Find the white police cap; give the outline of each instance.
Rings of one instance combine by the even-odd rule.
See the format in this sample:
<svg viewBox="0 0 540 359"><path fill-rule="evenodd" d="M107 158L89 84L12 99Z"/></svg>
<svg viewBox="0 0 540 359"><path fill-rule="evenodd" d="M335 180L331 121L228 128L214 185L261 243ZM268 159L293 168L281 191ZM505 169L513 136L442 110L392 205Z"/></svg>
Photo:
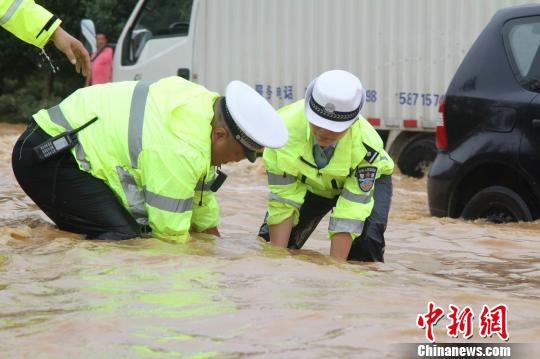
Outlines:
<svg viewBox="0 0 540 359"><path fill-rule="evenodd" d="M353 74L343 70L332 70L323 73L311 82L306 92L305 101L305 113L310 123L334 132L341 132L346 130L355 122L362 107L365 101L365 91L359 79Z"/></svg>
<svg viewBox="0 0 540 359"><path fill-rule="evenodd" d="M274 148L279 148L285 145L288 140L288 132L283 120L272 106L258 93L248 85L240 81L233 81L228 84L226 91L225 98L222 102L222 108L227 125L232 134L240 143L244 148L247 157L250 162L255 162L257 152L265 147Z"/></svg>

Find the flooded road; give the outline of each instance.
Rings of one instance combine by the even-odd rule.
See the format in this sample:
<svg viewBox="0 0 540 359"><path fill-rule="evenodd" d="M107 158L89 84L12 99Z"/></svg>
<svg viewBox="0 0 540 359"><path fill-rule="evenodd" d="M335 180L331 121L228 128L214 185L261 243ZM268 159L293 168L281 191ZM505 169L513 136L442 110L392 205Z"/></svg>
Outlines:
<svg viewBox="0 0 540 359"><path fill-rule="evenodd" d="M474 336L469 342L501 342L496 335L486 339L479 337L477 319L484 304L491 307L501 303L508 305L510 343L539 343L540 332L540 222L500 225L429 217L424 181L394 174L394 196L386 238L386 264L339 264L328 258L329 242L326 238L327 219L322 223L302 251L290 251L273 248L256 240L255 235L265 213L266 181L261 163L249 167L247 161L225 168L230 177L218 194L222 210L221 240L202 236L185 245L174 245L154 239L142 239L118 242L84 241L81 236L57 230L19 188L13 176L10 163L11 149L23 126L0 124L0 351L2 358L118 358L174 357L191 358L271 357L276 358L402 358L405 353L399 343L425 342L425 332L416 326L417 316L426 312L427 303L431 301L448 311L448 305L470 306L475 312ZM443 319L435 328L437 342L467 341L446 336L447 320ZM538 357L538 345L534 345L529 357Z"/></svg>

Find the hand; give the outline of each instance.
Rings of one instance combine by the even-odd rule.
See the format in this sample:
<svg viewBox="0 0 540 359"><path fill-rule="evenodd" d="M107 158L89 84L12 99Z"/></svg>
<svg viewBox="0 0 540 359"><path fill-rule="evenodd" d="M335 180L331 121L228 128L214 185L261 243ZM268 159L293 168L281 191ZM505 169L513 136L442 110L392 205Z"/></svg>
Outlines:
<svg viewBox="0 0 540 359"><path fill-rule="evenodd" d="M220 235L219 231L217 227L213 227L205 230L202 232L204 233L212 235L219 237L220 237Z"/></svg>
<svg viewBox="0 0 540 359"><path fill-rule="evenodd" d="M69 60L75 67L77 73L82 73L86 78L88 83L91 73L91 69L90 56L88 52L81 42L76 39L59 26L53 34L51 38L57 49L64 53Z"/></svg>

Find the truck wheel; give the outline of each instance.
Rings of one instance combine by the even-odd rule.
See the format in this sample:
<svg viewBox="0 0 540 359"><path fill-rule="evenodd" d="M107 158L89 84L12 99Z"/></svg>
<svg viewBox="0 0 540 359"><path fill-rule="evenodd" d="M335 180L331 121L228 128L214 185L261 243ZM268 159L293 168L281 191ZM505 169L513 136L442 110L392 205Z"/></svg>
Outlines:
<svg viewBox="0 0 540 359"><path fill-rule="evenodd" d="M484 218L493 223L504 223L520 221L529 221L533 220L531 211L526 203L518 193L506 187L500 186L491 186L482 190L472 197L465 206L462 213L462 218L469 219Z"/></svg>
<svg viewBox="0 0 540 359"><path fill-rule="evenodd" d="M422 178L427 173L427 169L435 159L437 152L434 139L432 135L427 136L423 135L414 139L408 144L406 146L399 156L397 164L401 172L405 175L417 178Z"/></svg>

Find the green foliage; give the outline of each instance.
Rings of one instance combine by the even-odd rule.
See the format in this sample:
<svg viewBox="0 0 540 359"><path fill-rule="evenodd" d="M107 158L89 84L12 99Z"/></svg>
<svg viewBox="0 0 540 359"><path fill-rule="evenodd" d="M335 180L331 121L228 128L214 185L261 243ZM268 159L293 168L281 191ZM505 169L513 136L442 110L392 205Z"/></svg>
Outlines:
<svg viewBox="0 0 540 359"><path fill-rule="evenodd" d="M25 121L31 115L41 108L52 106L57 103L63 98L84 85L84 78L75 72L73 67L61 52L56 49L54 45L48 44L45 50L59 70L53 74L49 63L45 61L39 49L23 42L4 30L0 29L0 87L0 120L4 121L15 122ZM96 26L96 31L106 34L109 42L115 43L137 0L37 0L35 1L62 19L62 27L74 36L79 37L80 33L80 20L84 18L92 19Z"/></svg>

